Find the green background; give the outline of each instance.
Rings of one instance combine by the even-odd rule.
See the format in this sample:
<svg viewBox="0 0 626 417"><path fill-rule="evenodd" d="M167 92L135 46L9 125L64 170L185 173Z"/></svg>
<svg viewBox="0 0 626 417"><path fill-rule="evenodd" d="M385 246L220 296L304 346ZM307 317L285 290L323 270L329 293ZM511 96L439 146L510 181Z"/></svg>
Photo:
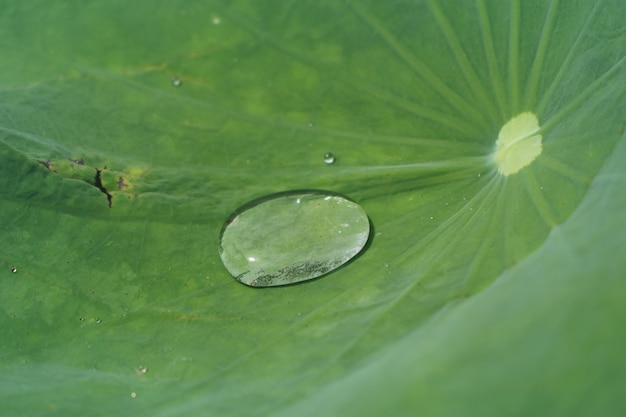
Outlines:
<svg viewBox="0 0 626 417"><path fill-rule="evenodd" d="M477 415L617 415L626 408L624 346L626 214L626 29L626 7L619 0L525 1L116 1L4 1L0 14L0 407L7 416L130 415L140 416ZM296 189L324 189L345 194L366 209L374 228L370 246L358 259L322 279L282 288L256 289L238 284L221 265L217 249L219 231L229 214L244 203L267 194ZM490 159L499 130L508 119L527 110L537 115L543 138L543 154L519 173L503 178ZM327 151L338 158L332 166L322 162Z"/></svg>

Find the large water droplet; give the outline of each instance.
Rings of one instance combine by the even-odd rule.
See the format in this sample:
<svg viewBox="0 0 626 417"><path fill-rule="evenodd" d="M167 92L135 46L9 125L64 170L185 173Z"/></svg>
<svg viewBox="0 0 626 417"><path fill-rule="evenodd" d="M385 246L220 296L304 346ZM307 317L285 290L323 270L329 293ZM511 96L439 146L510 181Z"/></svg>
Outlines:
<svg viewBox="0 0 626 417"><path fill-rule="evenodd" d="M276 194L253 201L236 210L225 223L220 238L219 252L226 269L239 281L249 286L262 287L290 284L319 277L343 265L359 253L367 242L370 230L369 218L358 204L332 193L315 191L301 191Z"/></svg>
<svg viewBox="0 0 626 417"><path fill-rule="evenodd" d="M331 153L329 152L325 154L323 158L324 162L325 163L331 165L329 164L334 164L335 160L335 156Z"/></svg>

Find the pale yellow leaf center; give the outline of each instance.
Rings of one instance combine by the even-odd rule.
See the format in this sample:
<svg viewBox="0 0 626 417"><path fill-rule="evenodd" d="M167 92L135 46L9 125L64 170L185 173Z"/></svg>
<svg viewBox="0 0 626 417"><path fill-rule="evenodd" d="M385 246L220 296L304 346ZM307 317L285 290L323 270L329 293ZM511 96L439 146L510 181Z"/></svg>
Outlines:
<svg viewBox="0 0 626 417"><path fill-rule="evenodd" d="M531 164L542 152L542 136L536 132L540 129L536 115L530 112L524 112L514 117L504 124L499 133L493 158L498 168L498 172L505 176L517 173L523 168Z"/></svg>

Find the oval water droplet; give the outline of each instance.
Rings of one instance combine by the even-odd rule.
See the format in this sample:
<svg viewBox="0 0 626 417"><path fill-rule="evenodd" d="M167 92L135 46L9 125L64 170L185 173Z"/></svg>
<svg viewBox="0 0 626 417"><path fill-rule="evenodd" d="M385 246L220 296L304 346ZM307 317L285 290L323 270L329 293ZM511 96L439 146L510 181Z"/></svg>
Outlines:
<svg viewBox="0 0 626 417"><path fill-rule="evenodd" d="M329 152L325 154L323 159L325 164L333 164L335 161L335 156L331 153Z"/></svg>
<svg viewBox="0 0 626 417"><path fill-rule="evenodd" d="M370 231L369 219L363 209L357 204L339 195L317 191L300 191L272 195L250 202L234 212L226 222L221 232L219 250L221 258L227 270L239 281L247 285L257 287L279 286L309 280L325 274L343 265L359 253L367 243Z"/></svg>

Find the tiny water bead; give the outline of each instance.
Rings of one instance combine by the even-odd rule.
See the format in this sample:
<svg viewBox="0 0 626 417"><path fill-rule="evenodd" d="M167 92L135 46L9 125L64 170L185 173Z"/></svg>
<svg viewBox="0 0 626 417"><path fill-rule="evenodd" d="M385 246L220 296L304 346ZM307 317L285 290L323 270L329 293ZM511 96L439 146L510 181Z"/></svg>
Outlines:
<svg viewBox="0 0 626 417"><path fill-rule="evenodd" d="M493 155L494 162L497 164L499 174L506 176L517 173L523 168L531 164L542 152L542 136L536 132L540 129L537 117L534 113L528 112L524 112L514 117L504 124L499 133L496 143L496 149Z"/></svg>
<svg viewBox="0 0 626 417"><path fill-rule="evenodd" d="M324 159L324 163L329 164L329 165L334 163L335 161L335 157L332 153L328 152L329 153L324 154L323 161Z"/></svg>
<svg viewBox="0 0 626 417"><path fill-rule="evenodd" d="M302 191L271 195L251 202L236 210L225 223L220 237L219 252L223 263L230 274L243 284L255 287L279 286L309 280L328 273L344 264L357 255L365 246L369 238L370 224L367 215L359 205L341 196L332 193L315 191Z"/></svg>
<svg viewBox="0 0 626 417"><path fill-rule="evenodd" d="M180 87L182 84L182 80L177 77L174 77L171 81L173 86L176 87Z"/></svg>

